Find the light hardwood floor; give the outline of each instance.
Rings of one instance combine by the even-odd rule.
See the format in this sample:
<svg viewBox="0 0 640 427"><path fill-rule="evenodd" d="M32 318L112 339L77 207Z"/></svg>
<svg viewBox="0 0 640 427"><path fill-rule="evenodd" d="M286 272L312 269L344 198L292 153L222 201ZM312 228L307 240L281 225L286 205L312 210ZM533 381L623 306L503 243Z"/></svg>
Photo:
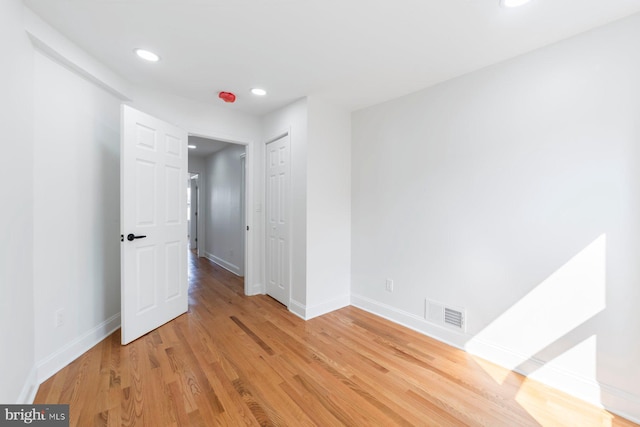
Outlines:
<svg viewBox="0 0 640 427"><path fill-rule="evenodd" d="M47 381L39 389L35 403L70 403L71 426L238 426L242 425L337 426L538 426L636 426L630 422L429 338L358 309L349 307L306 322L298 318L268 296L244 297L242 280L210 262L191 257L190 312L126 346L121 346L119 332L114 333Z"/></svg>

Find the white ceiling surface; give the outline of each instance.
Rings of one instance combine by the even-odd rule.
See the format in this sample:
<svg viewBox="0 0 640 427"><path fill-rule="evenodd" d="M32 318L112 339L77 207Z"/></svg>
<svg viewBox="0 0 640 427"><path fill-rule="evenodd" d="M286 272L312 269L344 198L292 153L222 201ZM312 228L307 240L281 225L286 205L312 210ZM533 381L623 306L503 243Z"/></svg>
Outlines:
<svg viewBox="0 0 640 427"><path fill-rule="evenodd" d="M189 145L194 145L197 147L194 149L189 149L189 155L199 157L205 157L215 153L225 148L230 145L230 143L190 135L188 138Z"/></svg>
<svg viewBox="0 0 640 427"><path fill-rule="evenodd" d="M63 34L131 82L185 97L224 105L217 97L218 91L233 91L238 97L236 103L225 107L256 114L264 114L306 95L315 95L351 110L379 103L435 84L543 46L640 11L640 0L536 0L518 9L500 8L498 0L24 0L25 4ZM163 60L155 64L141 62L131 51L138 46L159 53ZM268 90L268 96L259 98L248 93L255 86Z"/></svg>

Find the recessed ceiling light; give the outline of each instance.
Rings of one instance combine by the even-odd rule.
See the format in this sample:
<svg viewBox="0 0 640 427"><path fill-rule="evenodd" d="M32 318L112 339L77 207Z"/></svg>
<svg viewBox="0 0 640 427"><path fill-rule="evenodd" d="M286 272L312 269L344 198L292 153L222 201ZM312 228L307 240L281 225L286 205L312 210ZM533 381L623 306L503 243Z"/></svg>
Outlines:
<svg viewBox="0 0 640 427"><path fill-rule="evenodd" d="M512 8L521 6L529 2L531 0L500 0L500 3L502 7L508 8Z"/></svg>
<svg viewBox="0 0 640 427"><path fill-rule="evenodd" d="M254 88L250 90L254 95L261 96L263 96L267 94L266 90L259 88Z"/></svg>
<svg viewBox="0 0 640 427"><path fill-rule="evenodd" d="M191 149L195 149L198 147L195 145L188 145L188 148Z"/></svg>
<svg viewBox="0 0 640 427"><path fill-rule="evenodd" d="M151 62L155 62L159 61L160 57L156 54L150 51L144 49L136 48L138 49L134 49L134 52L141 58Z"/></svg>

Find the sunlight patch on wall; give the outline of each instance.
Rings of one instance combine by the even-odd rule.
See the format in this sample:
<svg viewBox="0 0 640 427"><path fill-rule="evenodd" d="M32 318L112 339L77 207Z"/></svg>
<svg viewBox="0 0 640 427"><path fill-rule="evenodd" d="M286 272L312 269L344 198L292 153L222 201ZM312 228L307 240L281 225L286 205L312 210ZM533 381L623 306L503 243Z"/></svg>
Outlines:
<svg viewBox="0 0 640 427"><path fill-rule="evenodd" d="M574 387L581 398L592 402L600 400L601 395L601 391L597 381L597 339L596 334L574 346L557 357L547 362L533 373L529 375L529 378L551 385L555 385L559 374L565 375L570 375L574 381Z"/></svg>
<svg viewBox="0 0 640 427"><path fill-rule="evenodd" d="M558 368L564 371L566 366L574 365L574 387L571 394L590 402L600 402L601 392L599 385L594 381L596 374L597 350L597 337L593 335L546 364L533 374L524 380L514 399L532 417L544 425L545 420L548 420L548 407L549 403L545 397L540 395L538 381L553 386L558 376ZM566 419L561 418L562 412L558 412L558 419L553 420L559 425L585 425L593 414L584 413L585 420L576 419L576 414L568 414ZM605 426L611 426L612 417L607 419L604 414L600 425ZM553 391L548 391L552 393L560 393Z"/></svg>
<svg viewBox="0 0 640 427"><path fill-rule="evenodd" d="M573 372L576 366L580 367L578 374L590 377L595 381L595 348L591 348L591 340L578 346L568 341L567 334L606 308L606 235L602 234L560 268L471 339L465 346L467 351L495 362L510 369L514 369L523 365L539 365L549 362L540 359L539 353L553 345L561 348L565 346L574 349L575 353L561 355L554 359L553 368ZM498 379L495 371L491 375L500 383L504 378Z"/></svg>

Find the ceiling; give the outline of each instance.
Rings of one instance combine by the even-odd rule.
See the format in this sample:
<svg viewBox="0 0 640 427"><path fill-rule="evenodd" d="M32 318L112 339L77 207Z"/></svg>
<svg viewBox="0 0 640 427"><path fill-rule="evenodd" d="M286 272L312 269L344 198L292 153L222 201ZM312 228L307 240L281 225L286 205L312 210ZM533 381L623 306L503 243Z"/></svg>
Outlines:
<svg viewBox="0 0 640 427"><path fill-rule="evenodd" d="M501 8L498 0L24 0L25 4L56 29L122 76L135 84L257 115L262 115L303 96L314 95L351 110L379 103L490 65L640 11L640 0L536 0L518 9ZM141 61L132 52L139 46L160 54L161 61L154 64ZM225 104L216 97L219 91L233 91L238 98L235 104ZM249 92L252 87L261 87L269 91L266 97L256 97Z"/></svg>
<svg viewBox="0 0 640 427"><path fill-rule="evenodd" d="M189 150L189 156L202 157L206 157L225 148L231 144L226 142L195 136L189 134L188 139L189 145L193 145L197 147Z"/></svg>

